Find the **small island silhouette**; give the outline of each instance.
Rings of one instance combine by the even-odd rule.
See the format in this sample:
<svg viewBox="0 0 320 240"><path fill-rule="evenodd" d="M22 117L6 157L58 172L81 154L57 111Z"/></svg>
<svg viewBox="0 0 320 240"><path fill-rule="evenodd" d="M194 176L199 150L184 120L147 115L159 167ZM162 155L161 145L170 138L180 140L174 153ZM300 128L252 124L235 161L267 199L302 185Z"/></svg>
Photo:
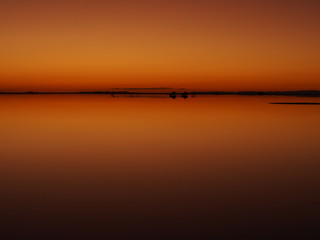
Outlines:
<svg viewBox="0 0 320 240"><path fill-rule="evenodd" d="M314 102L274 102L269 104L282 105L282 104L285 105L320 105L320 103Z"/></svg>

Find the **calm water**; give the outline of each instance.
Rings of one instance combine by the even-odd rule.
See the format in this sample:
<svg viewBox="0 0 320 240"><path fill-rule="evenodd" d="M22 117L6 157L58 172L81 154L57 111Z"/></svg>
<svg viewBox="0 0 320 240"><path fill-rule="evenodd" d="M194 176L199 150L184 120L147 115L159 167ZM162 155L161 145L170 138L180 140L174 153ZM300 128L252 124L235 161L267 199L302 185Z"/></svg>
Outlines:
<svg viewBox="0 0 320 240"><path fill-rule="evenodd" d="M277 239L289 234L311 238L319 224L320 182L319 168L320 164L320 106L270 105L269 102L286 102L317 101L317 99L286 97L239 97L222 96L181 99L157 98L112 98L108 96L0 96L0 209L3 229L16 239L80 239L137 239L144 237L151 239L182 239L186 237L220 239L243 239L252 235L259 239Z"/></svg>

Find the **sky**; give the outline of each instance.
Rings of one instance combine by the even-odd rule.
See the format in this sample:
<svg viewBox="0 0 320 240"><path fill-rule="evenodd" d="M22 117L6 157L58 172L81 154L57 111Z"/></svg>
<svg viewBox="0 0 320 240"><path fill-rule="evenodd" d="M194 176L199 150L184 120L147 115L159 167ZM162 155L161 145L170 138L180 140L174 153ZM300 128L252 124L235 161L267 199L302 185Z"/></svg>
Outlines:
<svg viewBox="0 0 320 240"><path fill-rule="evenodd" d="M13 91L40 90L53 91L102 90L110 88L147 88L166 87L205 90L297 90L320 89L320 0L219 0L88 0L0 0L0 91Z"/></svg>

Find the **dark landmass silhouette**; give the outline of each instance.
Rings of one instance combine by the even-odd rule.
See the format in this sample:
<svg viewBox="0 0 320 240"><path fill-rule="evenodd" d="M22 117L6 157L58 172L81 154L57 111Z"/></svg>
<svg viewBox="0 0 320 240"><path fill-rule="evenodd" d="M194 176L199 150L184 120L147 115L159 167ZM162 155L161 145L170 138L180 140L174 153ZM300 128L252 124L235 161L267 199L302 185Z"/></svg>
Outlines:
<svg viewBox="0 0 320 240"><path fill-rule="evenodd" d="M114 96L117 95L133 95L137 96L142 95L165 95L174 98L180 97L184 98L188 98L188 96L205 95L232 95L255 96L285 96L308 97L320 97L320 91L316 90L308 90L286 91L197 91L169 92L168 90L172 90L172 88L121 88L126 90L118 90L114 89L114 91L90 91L68 92L43 92L39 91L15 92L0 92L0 94L23 95L47 95L52 94L59 95L63 95L70 94L68 95L91 94L105 94ZM166 92L158 92L155 90L167 90ZM140 92L137 90L150 90L146 92ZM130 89L135 91L127 91ZM179 91L184 90L180 88Z"/></svg>
<svg viewBox="0 0 320 240"><path fill-rule="evenodd" d="M126 96L135 97L151 95L160 95L164 97L169 97L174 99L178 98L182 98L186 99L190 96L192 97L204 95L210 96L211 95L229 95L252 96L281 96L304 97L320 97L320 91L316 90L308 90L286 91L240 91L236 92L222 91L197 91L199 92L191 91L187 92L180 88L176 91L180 90L181 92L170 91L162 92L158 92L155 90L162 90L166 89L168 90L172 90L172 88L126 88L129 89L133 89L136 91L126 91L122 90L114 91L91 91L69 92L39 92L35 91L21 92L0 92L0 94L5 95L83 95L87 94L88 95L92 94L93 95L100 94L109 95L113 97ZM304 103L272 103L275 104L306 104ZM147 90L147 89L151 91L146 91L140 92L136 90ZM318 104L316 103L309 103L312 104Z"/></svg>

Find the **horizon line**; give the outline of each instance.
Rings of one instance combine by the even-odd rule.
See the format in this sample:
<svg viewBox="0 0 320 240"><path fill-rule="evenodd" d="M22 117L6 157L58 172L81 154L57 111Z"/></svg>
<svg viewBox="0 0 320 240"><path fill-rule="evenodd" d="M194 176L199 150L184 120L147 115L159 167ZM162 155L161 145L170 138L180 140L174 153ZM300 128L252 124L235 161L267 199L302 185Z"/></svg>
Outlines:
<svg viewBox="0 0 320 240"><path fill-rule="evenodd" d="M170 95L168 96L177 95L212 95L241 95L256 96L267 95L290 96L301 96L320 97L320 90L299 90L277 91L217 91L213 90L201 91L193 91L183 90L183 88L176 89L170 88L160 88L167 90L173 90L169 92L154 92L156 91L149 92L129 91L125 90L113 91L108 90L106 91L66 91L62 92L54 91L0 91L0 95L87 95L103 95L101 94L110 95L143 95ZM136 89L145 90L146 88L125 88L128 89L132 89L132 90ZM161 89L159 88L148 88L146 89L152 90ZM112 89L117 89L116 87Z"/></svg>

